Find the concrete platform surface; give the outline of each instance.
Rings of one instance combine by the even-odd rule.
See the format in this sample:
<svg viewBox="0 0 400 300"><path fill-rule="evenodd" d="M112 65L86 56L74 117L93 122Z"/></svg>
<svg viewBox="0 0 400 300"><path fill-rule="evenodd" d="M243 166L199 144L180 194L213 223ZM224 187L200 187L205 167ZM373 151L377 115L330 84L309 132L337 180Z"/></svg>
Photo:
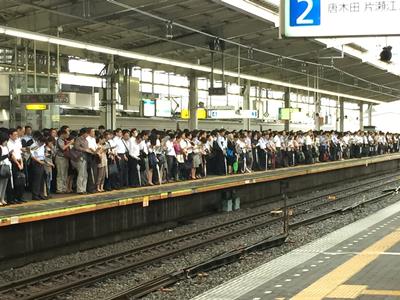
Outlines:
<svg viewBox="0 0 400 300"><path fill-rule="evenodd" d="M134 204L139 204L145 207L152 201L162 200L201 193L227 189L248 185L273 181L306 175L321 173L360 166L366 166L396 160L400 160L400 153L381 156L324 163L312 165L304 165L300 166L239 175L211 177L194 181L188 181L166 184L158 186L125 189L123 190L87 195L66 195L62 196L56 195L54 199L42 201L33 201L28 203L11 206L0 207L0 227L67 216Z"/></svg>
<svg viewBox="0 0 400 300"><path fill-rule="evenodd" d="M365 300L382 299L400 299L400 201L364 219L360 220L280 257L205 293L194 298L193 300L262 300L267 299L286 300L359 299Z"/></svg>

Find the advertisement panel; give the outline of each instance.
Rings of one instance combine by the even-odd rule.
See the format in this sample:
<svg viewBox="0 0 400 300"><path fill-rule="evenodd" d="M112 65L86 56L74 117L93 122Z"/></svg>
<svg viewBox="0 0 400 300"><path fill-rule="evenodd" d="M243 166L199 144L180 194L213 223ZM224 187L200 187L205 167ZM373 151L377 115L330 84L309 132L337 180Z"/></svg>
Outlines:
<svg viewBox="0 0 400 300"><path fill-rule="evenodd" d="M360 0L352 0L348 1L340 0L281 0L281 35L288 37L331 37L396 35L400 34L399 24L400 10L400 1L382 1Z"/></svg>

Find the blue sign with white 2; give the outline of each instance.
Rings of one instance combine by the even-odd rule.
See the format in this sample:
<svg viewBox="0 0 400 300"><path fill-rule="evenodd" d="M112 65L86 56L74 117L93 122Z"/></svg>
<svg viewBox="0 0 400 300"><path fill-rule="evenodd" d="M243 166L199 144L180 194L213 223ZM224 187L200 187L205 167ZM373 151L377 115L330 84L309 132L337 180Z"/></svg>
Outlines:
<svg viewBox="0 0 400 300"><path fill-rule="evenodd" d="M321 9L320 0L290 0L290 26L296 27L299 26L315 26L320 25L321 21Z"/></svg>

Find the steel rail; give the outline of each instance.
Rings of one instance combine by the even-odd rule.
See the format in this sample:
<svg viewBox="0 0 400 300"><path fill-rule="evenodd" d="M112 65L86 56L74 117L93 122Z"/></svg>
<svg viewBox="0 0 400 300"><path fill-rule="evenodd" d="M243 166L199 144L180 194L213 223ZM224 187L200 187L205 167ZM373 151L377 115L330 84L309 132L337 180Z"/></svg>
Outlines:
<svg viewBox="0 0 400 300"><path fill-rule="evenodd" d="M109 277L116 276L161 260L179 255L181 253L202 247L208 244L235 237L260 228L267 227L281 220L281 218L272 218L269 211L264 212L245 217L216 226L211 227L170 239L147 245L80 264L8 283L0 286L0 299L47 299L67 292L71 290L97 282ZM300 206L321 199L320 195L294 205ZM390 175L373 181L369 181L369 184L381 181L394 175ZM379 186L386 185L397 180L394 180L389 182L385 182ZM354 186L342 190L347 191L355 188ZM161 253L154 255L154 251L161 251ZM366 182L362 182L359 186L364 186ZM358 192L361 193L365 192L365 190ZM212 236L207 238L207 234ZM329 196L332 192L326 194ZM175 246L176 250L172 250Z"/></svg>
<svg viewBox="0 0 400 300"><path fill-rule="evenodd" d="M199 272L205 272L237 261L244 255L251 252L263 250L282 245L285 241L287 237L286 235L279 235L273 238L270 238L266 241L262 241L242 249L231 251L221 255L219 257L210 259L198 264L194 267L188 267L181 271L176 271L151 280L134 287L131 287L104 299L105 300L127 300L133 297L135 299L145 296L155 291L172 285L184 279L186 273L186 277L193 277ZM366 204L370 204L399 193L400 185L395 191L385 193L367 200L361 201L354 205L335 210L330 212L312 217L289 225L289 229L293 230L320 222L333 217L335 215L351 211ZM262 245L262 249L260 249L260 245ZM195 270L195 272L190 271Z"/></svg>

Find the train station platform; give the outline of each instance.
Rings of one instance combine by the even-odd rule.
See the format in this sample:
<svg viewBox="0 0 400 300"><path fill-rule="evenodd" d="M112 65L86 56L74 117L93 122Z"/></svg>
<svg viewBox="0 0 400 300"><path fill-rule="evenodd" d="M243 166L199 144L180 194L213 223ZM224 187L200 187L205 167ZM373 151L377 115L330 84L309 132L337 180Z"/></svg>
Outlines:
<svg viewBox="0 0 400 300"><path fill-rule="evenodd" d="M165 184L157 186L137 188L132 188L116 191L84 195L66 195L49 200L37 201L32 201L28 203L12 206L0 207L0 227L22 223L31 222L89 212L120 206L125 206L135 204L139 204L145 207L149 206L151 202L212 191L238 187L245 185L288 179L294 177L329 172L333 170L352 168L359 166L366 166L387 161L396 160L400 159L400 154L393 154L383 156L332 162L286 168L282 168L263 172L258 172L229 176L215 176L194 181L188 181Z"/></svg>
<svg viewBox="0 0 400 300"><path fill-rule="evenodd" d="M400 299L400 288L398 275L400 268L400 208L400 201L374 214L340 229L304 246L290 252L224 284L196 297L191 300L259 300L268 299L285 300L360 299L364 300L385 299Z"/></svg>
<svg viewBox="0 0 400 300"><path fill-rule="evenodd" d="M323 163L230 176L216 176L194 181L179 182L149 187L135 188L89 195L71 195L49 200L35 201L13 206L0 207L0 222L1 238L8 243L0 243L0 265L6 268L7 262L15 258L23 264L35 259L43 259L53 255L55 248L66 252L77 251L170 228L174 226L180 221L208 214L216 213L223 210L223 200L239 199L241 207L275 202L281 198L280 184L283 179L290 185L287 189L288 195L315 188L323 188L333 184L398 171L400 167L400 153L381 156Z"/></svg>

